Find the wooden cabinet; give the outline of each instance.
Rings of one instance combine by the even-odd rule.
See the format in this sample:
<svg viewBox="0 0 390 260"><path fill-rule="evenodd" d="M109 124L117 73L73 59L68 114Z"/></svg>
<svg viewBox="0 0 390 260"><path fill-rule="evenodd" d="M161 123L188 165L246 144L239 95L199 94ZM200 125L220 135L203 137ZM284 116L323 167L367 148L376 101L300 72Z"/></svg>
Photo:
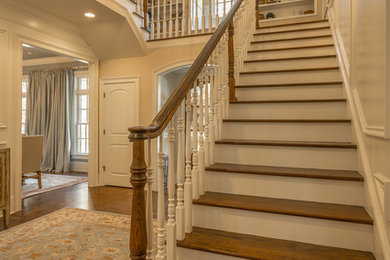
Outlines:
<svg viewBox="0 0 390 260"><path fill-rule="evenodd" d="M3 214L3 216L4 226L7 227L9 222L10 208L10 152L9 148L0 148L0 210L2 210Z"/></svg>

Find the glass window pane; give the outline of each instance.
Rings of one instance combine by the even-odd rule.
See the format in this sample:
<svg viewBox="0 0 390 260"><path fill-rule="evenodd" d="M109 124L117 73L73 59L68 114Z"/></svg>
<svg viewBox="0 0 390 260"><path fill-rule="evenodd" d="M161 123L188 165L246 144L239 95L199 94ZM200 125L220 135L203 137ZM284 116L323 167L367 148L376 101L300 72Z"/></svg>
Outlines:
<svg viewBox="0 0 390 260"><path fill-rule="evenodd" d="M27 81L23 81L22 84L22 93L27 93L28 83Z"/></svg>
<svg viewBox="0 0 390 260"><path fill-rule="evenodd" d="M80 78L79 83L79 90L87 90L88 88L88 78Z"/></svg>
<svg viewBox="0 0 390 260"><path fill-rule="evenodd" d="M79 95L79 109L88 109L88 95Z"/></svg>
<svg viewBox="0 0 390 260"><path fill-rule="evenodd" d="M79 113L79 123L88 123L88 110L80 110Z"/></svg>
<svg viewBox="0 0 390 260"><path fill-rule="evenodd" d="M22 97L22 111L25 111L26 110L26 106L27 98L26 97Z"/></svg>

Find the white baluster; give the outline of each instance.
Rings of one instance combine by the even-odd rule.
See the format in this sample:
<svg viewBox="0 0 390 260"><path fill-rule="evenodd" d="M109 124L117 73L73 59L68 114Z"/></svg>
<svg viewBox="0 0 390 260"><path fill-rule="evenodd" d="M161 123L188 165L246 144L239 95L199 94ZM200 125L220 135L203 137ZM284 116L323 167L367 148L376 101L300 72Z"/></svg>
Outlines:
<svg viewBox="0 0 390 260"><path fill-rule="evenodd" d="M155 14L154 9L154 0L152 0L151 3L151 19L150 23L151 27L150 25L151 35L151 39L154 39L155 37L155 26L154 22L155 24L154 12Z"/></svg>
<svg viewBox="0 0 390 260"><path fill-rule="evenodd" d="M188 29L187 35L191 35L192 33L192 27L191 23L192 23L191 19L192 13L191 15L192 1L189 1L188 4L188 11L187 16L188 14L187 20L188 18L188 25L187 23ZM185 1L187 0L182 0Z"/></svg>
<svg viewBox="0 0 390 260"><path fill-rule="evenodd" d="M215 23L215 29L217 29L219 25L219 1L221 0L215 0L216 5L215 9L216 8Z"/></svg>
<svg viewBox="0 0 390 260"><path fill-rule="evenodd" d="M192 136L193 140L193 157L192 162L193 160L192 175L191 173L192 177L193 186L192 191L193 195L193 199L198 199L199 197L199 178L198 157L198 107L197 80L194 83L193 99L192 103L193 107L193 130L192 128L193 134Z"/></svg>
<svg viewBox="0 0 390 260"><path fill-rule="evenodd" d="M199 194L203 196L205 188L205 180L204 182L205 174L205 161L204 140L204 114L203 101L204 95L203 97L204 81L204 73L201 73L200 77L199 78L199 87L200 91L199 102L199 150L198 154L199 182Z"/></svg>
<svg viewBox="0 0 390 260"><path fill-rule="evenodd" d="M179 0L176 0L176 9L175 14L176 12L175 27L175 36L178 37L179 35Z"/></svg>
<svg viewBox="0 0 390 260"><path fill-rule="evenodd" d="M205 0L202 0L202 30L201 28L203 34L205 31Z"/></svg>
<svg viewBox="0 0 390 260"><path fill-rule="evenodd" d="M226 16L226 0L223 0L223 18L227 17Z"/></svg>
<svg viewBox="0 0 390 260"><path fill-rule="evenodd" d="M157 245L158 247L156 259L159 260L165 260L166 256L165 235L165 204L164 177L165 155L163 152L163 137L164 136L160 135L159 140L158 166L158 208L157 212L158 224L157 232L158 230L157 239Z"/></svg>
<svg viewBox="0 0 390 260"><path fill-rule="evenodd" d="M181 36L184 36L185 34L185 30L186 26L185 25L187 24L185 24L187 20L186 15L187 14L186 10L187 6L186 7L187 0L182 0L182 7L181 11L182 9L181 25Z"/></svg>
<svg viewBox="0 0 390 260"><path fill-rule="evenodd" d="M167 260L175 260L176 238L176 233L175 210L175 171L174 167L175 157L175 132L173 124L174 124L172 120L169 125L168 133L169 149L169 154L168 177L168 212L167 235Z"/></svg>
<svg viewBox="0 0 390 260"><path fill-rule="evenodd" d="M189 234L192 230L192 192L191 159L191 111L192 107L190 90L186 98L186 116L185 120L186 124L185 133L185 141L186 139L185 145L186 152L185 164L186 162L185 171L184 197L185 221L185 232Z"/></svg>
<svg viewBox="0 0 390 260"><path fill-rule="evenodd" d="M156 18L157 22L157 39L160 39L161 37L161 16L160 12L161 4L161 0L156 0L158 1L157 8L157 20Z"/></svg>
<svg viewBox="0 0 390 260"><path fill-rule="evenodd" d="M204 155L205 161L205 165L207 168L210 164L210 146L209 131L210 119L209 115L210 111L209 102L209 92L210 74L209 69L210 71L210 64L206 62L205 73L205 111L205 127L204 132L205 142L205 157ZM203 187L203 191L202 195L204 192L204 185Z"/></svg>
<svg viewBox="0 0 390 260"><path fill-rule="evenodd" d="M209 6L208 11L209 9L208 16L208 32L211 33L212 31L212 0L209 0Z"/></svg>
<svg viewBox="0 0 390 260"><path fill-rule="evenodd" d="M163 0L163 34L162 38L166 38L167 36L167 3L166 1L168 0Z"/></svg>
<svg viewBox="0 0 390 260"><path fill-rule="evenodd" d="M154 179L153 174L153 170L151 160L151 139L148 139L148 158L147 179L147 236L148 242L147 255L147 259L149 260L153 259L154 247L153 236L154 238L153 221L153 209L152 186Z"/></svg>
<svg viewBox="0 0 390 260"><path fill-rule="evenodd" d="M195 34L198 34L198 26L199 28L198 24L199 22L198 15L198 0L195 0Z"/></svg>
<svg viewBox="0 0 390 260"><path fill-rule="evenodd" d="M177 235L177 240L183 240L184 238L184 191L183 187L184 177L184 152L183 145L184 147L183 139L184 125L184 121L182 115L182 106L180 106L178 110L177 129L178 135L177 146L178 144L177 157L177 200L176 215L176 219L177 227L176 225Z"/></svg>
<svg viewBox="0 0 390 260"><path fill-rule="evenodd" d="M210 65L210 125L209 129L210 141L209 147L210 145L210 164L212 165L215 163L214 158L215 132L215 93L215 64L214 66L215 58L215 51L212 57Z"/></svg>
<svg viewBox="0 0 390 260"><path fill-rule="evenodd" d="M173 29L173 23L172 6L173 0L169 0L169 7L168 26L169 27L168 30L168 37L170 38L172 37Z"/></svg>

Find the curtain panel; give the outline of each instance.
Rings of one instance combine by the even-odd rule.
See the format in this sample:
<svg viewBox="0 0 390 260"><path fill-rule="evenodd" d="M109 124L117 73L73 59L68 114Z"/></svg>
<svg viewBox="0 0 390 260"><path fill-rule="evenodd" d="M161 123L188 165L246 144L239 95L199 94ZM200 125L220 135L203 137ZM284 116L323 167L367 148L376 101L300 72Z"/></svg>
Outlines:
<svg viewBox="0 0 390 260"><path fill-rule="evenodd" d="M29 72L29 80L26 115L26 135L43 135L44 139L43 146L43 155L41 163L41 171L68 172L70 169L71 135L71 130L74 83L74 71L67 69L60 69L56 70L48 70Z"/></svg>

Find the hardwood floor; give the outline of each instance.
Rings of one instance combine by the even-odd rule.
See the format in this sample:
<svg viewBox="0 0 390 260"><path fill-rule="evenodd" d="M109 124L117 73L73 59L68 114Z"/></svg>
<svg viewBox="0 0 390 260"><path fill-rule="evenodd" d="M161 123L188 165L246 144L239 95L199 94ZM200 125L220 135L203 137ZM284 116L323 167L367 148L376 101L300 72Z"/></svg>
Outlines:
<svg viewBox="0 0 390 260"><path fill-rule="evenodd" d="M107 186L88 188L88 183L82 183L65 188L44 193L24 199L22 203L22 210L11 215L9 228L26 222L42 216L65 207L69 207L117 213L130 215L131 209L132 189ZM157 194L154 194L154 201L157 201ZM1 223L0 230L4 230L4 227ZM154 203L155 208L157 208L156 203ZM155 215L156 213L156 209L154 209Z"/></svg>

